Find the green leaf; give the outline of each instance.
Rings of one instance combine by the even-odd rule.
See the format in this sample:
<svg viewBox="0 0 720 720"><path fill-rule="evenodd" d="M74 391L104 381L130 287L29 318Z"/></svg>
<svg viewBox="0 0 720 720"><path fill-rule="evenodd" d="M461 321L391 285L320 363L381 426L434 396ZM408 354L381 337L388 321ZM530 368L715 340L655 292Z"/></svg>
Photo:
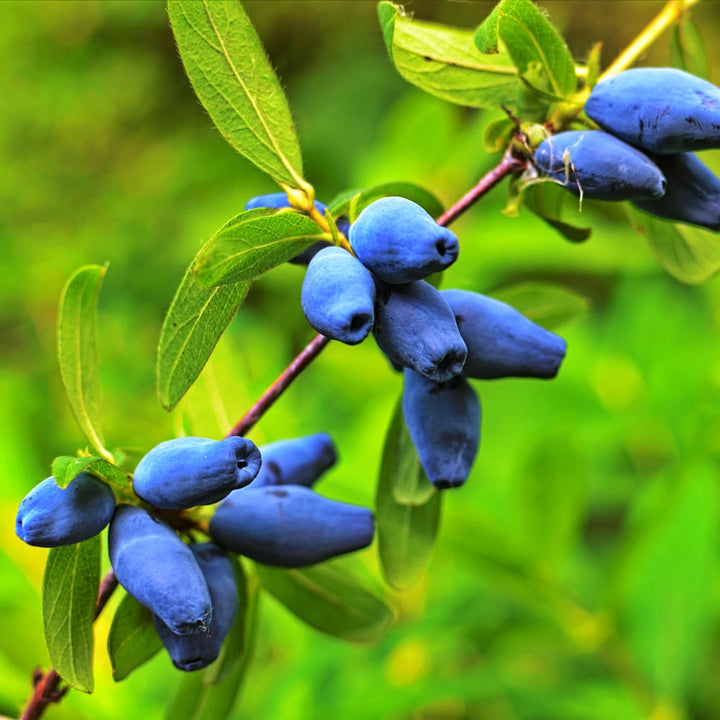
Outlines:
<svg viewBox="0 0 720 720"><path fill-rule="evenodd" d="M230 666L225 665L222 657L212 665L200 672L184 673L174 696L168 706L165 716L166 720L223 720L229 716L236 702L252 657L257 633L257 588L255 583L249 583L248 610L245 616L243 654ZM215 667L219 662L222 667L220 671Z"/></svg>
<svg viewBox="0 0 720 720"><path fill-rule="evenodd" d="M591 48L589 52L586 65L587 69L586 84L590 89L594 88L597 83L600 74L602 43L597 41Z"/></svg>
<svg viewBox="0 0 720 720"><path fill-rule="evenodd" d="M93 690L93 624L100 572L100 537L96 536L81 543L53 548L49 551L43 581L42 605L45 638L51 663L62 679L74 688L90 694Z"/></svg>
<svg viewBox="0 0 720 720"><path fill-rule="evenodd" d="M217 343L231 321L248 292L250 286L249 282L233 283L211 288L202 288L194 282L193 275L194 260L186 271L177 290L164 320L158 346L156 369L157 393L163 407L169 411L175 407L195 381L205 366Z"/></svg>
<svg viewBox="0 0 720 720"><path fill-rule="evenodd" d="M486 127L483 136L483 146L486 152L491 153L502 151L506 149L516 128L515 123L509 117L503 117L490 122Z"/></svg>
<svg viewBox="0 0 720 720"><path fill-rule="evenodd" d="M61 488L65 488L73 479L83 472L87 472L95 476L121 491L127 491L131 488L130 476L118 466L96 456L83 456L79 457L67 456L61 456L52 461L52 473L56 482Z"/></svg>
<svg viewBox="0 0 720 720"><path fill-rule="evenodd" d="M108 266L88 265L78 269L66 283L61 298L57 328L59 362L62 380L73 414L91 446L103 457L112 461L112 456L105 447L100 428L100 397L99 366L97 346L97 304L100 286Z"/></svg>
<svg viewBox="0 0 720 720"><path fill-rule="evenodd" d="M674 277L682 282L690 284L700 284L711 278L720 268L720 246L717 233L690 225L657 219L628 206L628 212L634 229L647 240L655 256L662 266Z"/></svg>
<svg viewBox="0 0 720 720"><path fill-rule="evenodd" d="M288 260L318 240L332 241L332 236L322 231L312 219L302 213L288 209L278 210L259 208L244 212L229 221L205 244L196 257L194 268L195 281L204 287L250 281L274 267Z"/></svg>
<svg viewBox="0 0 720 720"><path fill-rule="evenodd" d="M171 25L185 70L199 99L223 136L235 149L278 182L297 188L303 187L301 152L286 98L252 24L239 1L201 0L169 0L168 7Z"/></svg>
<svg viewBox="0 0 720 720"><path fill-rule="evenodd" d="M534 322L547 329L553 329L562 325L586 311L589 306L589 301L578 293L556 284L547 282L524 282L506 286L492 291L486 294L510 305Z"/></svg>
<svg viewBox="0 0 720 720"><path fill-rule="evenodd" d="M706 80L711 80L711 68L707 52L702 35L696 23L688 14L684 14L679 22L673 26L673 30L670 49L672 66L676 67Z"/></svg>
<svg viewBox="0 0 720 720"><path fill-rule="evenodd" d="M526 188L522 195L522 202L532 213L536 215L557 231L566 239L572 242L582 242L588 239L592 232L592 228L580 227L561 218L568 213L577 213L578 203L577 199L556 183L549 181L534 184Z"/></svg>
<svg viewBox="0 0 720 720"><path fill-rule="evenodd" d="M151 611L140 604L131 596L126 594L116 609L108 635L107 645L114 681L120 681L127 677L131 672L149 660L163 647L154 625Z"/></svg>
<svg viewBox="0 0 720 720"><path fill-rule="evenodd" d="M356 642L375 642L383 637L392 620L393 614L387 605L355 581L347 572L338 560L300 569L283 569L256 564L260 584L272 595L301 620L318 630L345 640Z"/></svg>
<svg viewBox="0 0 720 720"><path fill-rule="evenodd" d="M413 201L422 207L433 217L439 217L443 212L444 208L441 202L433 193L418 185L408 182L390 182L362 190L349 190L339 195L329 204L328 209L334 217L346 216L350 222L354 222L361 211L366 207L377 200L385 197L396 196L403 197Z"/></svg>
<svg viewBox="0 0 720 720"><path fill-rule="evenodd" d="M510 57L504 51L494 55L482 55L475 46L473 32L430 23L416 21L404 15L399 7L389 2L384 1L379 4L378 13L388 51L397 70L403 78L427 92L443 99L463 106L482 107L514 106L518 92L523 87Z"/></svg>
<svg viewBox="0 0 720 720"><path fill-rule="evenodd" d="M576 87L576 75L574 62L564 41L542 12L529 0L501 0L475 34L475 44L482 53L500 52L504 47L523 78L535 89L556 99L564 99L574 92Z"/></svg>
<svg viewBox="0 0 720 720"><path fill-rule="evenodd" d="M402 410L402 404L398 402L385 440L376 499L379 554L384 576L390 584L399 589L407 589L424 573L432 551L439 526L441 493L436 491L425 475L407 429Z"/></svg>

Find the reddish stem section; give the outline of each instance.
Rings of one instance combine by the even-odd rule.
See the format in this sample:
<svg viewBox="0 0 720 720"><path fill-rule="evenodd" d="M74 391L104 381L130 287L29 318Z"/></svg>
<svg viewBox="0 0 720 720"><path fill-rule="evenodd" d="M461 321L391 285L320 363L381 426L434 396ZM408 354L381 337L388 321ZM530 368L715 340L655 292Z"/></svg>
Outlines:
<svg viewBox="0 0 720 720"><path fill-rule="evenodd" d="M269 408L299 375L319 354L329 342L329 338L318 334L311 341L294 359L250 409L228 433L226 437L245 435L256 423Z"/></svg>
<svg viewBox="0 0 720 720"><path fill-rule="evenodd" d="M68 690L68 685L60 689L61 678L53 667L45 673L36 670L33 677L33 694L26 706L24 711L19 720L38 720L49 705L60 701ZM112 570L109 570L100 583L93 619L95 620L103 610L114 591L118 587L118 582Z"/></svg>
<svg viewBox="0 0 720 720"><path fill-rule="evenodd" d="M440 225L446 226L455 220L475 203L479 199L509 174L521 171L526 167L527 162L516 157L509 150L504 156L501 162L484 175L476 185L438 218L436 222Z"/></svg>

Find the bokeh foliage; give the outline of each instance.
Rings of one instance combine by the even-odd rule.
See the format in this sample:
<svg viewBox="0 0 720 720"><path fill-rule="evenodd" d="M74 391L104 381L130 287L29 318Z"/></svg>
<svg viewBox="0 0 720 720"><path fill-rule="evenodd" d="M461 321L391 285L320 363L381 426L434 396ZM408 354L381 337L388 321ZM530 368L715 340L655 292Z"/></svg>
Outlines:
<svg viewBox="0 0 720 720"><path fill-rule="evenodd" d="M234 717L388 719L715 718L720 712L720 619L718 590L720 414L719 281L688 287L667 276L616 208L587 209L583 217L595 232L586 244L570 245L528 212L515 219L504 216L505 190L500 187L456 223L462 257L447 274L446 285L488 292L517 280L558 281L590 299L589 312L559 329L570 347L559 377L550 384L516 379L476 384L483 403L482 444L473 476L462 490L444 495L438 547L426 576L407 591L390 594L398 619L385 640L372 647L347 645L310 630L270 599L263 603L256 655ZM154 388L155 349L164 313L190 259L205 240L253 195L276 190L272 183L229 148L199 106L181 69L162 2L90 2L0 3L0 65L5 108L0 114L3 280L0 286L2 451L5 478L0 495L0 713L13 717L27 696L32 668L45 662L39 593L46 552L24 546L13 532L16 505L59 455L70 455L83 442L62 391L55 351L56 304L66 279L79 265L109 263L100 298L99 331L104 438L109 449L137 455L181 429L209 436L221 436L312 335L298 306L302 269L284 265L258 280L195 388L171 417L160 408ZM288 93L303 151L304 173L326 200L342 189L398 180L424 184L449 204L498 159L482 149L482 132L490 117L435 100L403 82L389 64L372 2L274 2L245 4ZM342 460L319 488L325 495L372 505L385 435L401 382L369 341L357 348L332 344L251 433L257 443L319 431L333 432ZM71 693L48 717L79 719L163 718L179 677L163 653L118 685L113 682L103 643L109 626L106 618L96 628L95 694ZM565 35L575 57L583 58L598 39L606 62L662 7L662 2L542 2ZM493 2L416 2L417 17L473 28L492 8ZM720 9L708 1L695 11L713 66L717 68ZM377 579L377 546L352 559L358 573ZM665 64L670 56L669 38L662 38L644 64ZM718 171L720 151L702 156Z"/></svg>

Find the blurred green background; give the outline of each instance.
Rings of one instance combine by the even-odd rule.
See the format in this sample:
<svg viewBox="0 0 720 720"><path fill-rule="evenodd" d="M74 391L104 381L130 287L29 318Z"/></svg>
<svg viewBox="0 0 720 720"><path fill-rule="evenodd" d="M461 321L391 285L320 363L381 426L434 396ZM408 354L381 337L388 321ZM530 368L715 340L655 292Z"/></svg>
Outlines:
<svg viewBox="0 0 720 720"><path fill-rule="evenodd" d="M515 220L501 215L506 192L501 186L457 222L462 258L446 275L445 285L484 291L526 278L558 281L590 299L590 312L559 329L570 345L563 368L555 381L508 380L476 384L483 403L482 447L471 478L463 489L446 493L439 541L425 579L405 594L386 591L398 619L385 640L375 647L352 646L305 628L271 598L264 598L257 654L233 717L260 720L457 720L714 719L720 717L720 487L717 474L720 455L720 285L683 286L661 270L643 240L629 231L616 208L586 214L596 232L585 245L569 245L528 212ZM0 233L4 270L0 287L2 466L0 497L0 714L15 717L29 694L32 669L46 663L39 592L46 551L25 546L14 535L14 515L22 495L48 474L52 458L84 446L61 387L55 354L55 317L61 286L79 264L110 262L101 295L99 336L106 438L110 446L144 451L180 430L219 437L313 335L298 307L302 268L281 266L258 281L194 390L171 417L159 407L154 390L155 346L165 311L185 268L200 245L253 195L275 191L273 184L227 146L195 99L176 55L163 2L7 2L0 3ZM323 200L342 190L394 180L416 181L450 204L498 160L481 148L485 115L445 104L404 83L388 61L371 1L248 1L246 5L290 98L303 149L307 175ZM329 497L372 505L385 429L401 382L369 340L356 348L332 344L251 433L258 443L329 429L342 459L319 487ZM163 653L120 684L113 683L104 647L110 613L97 624L96 694L71 692L47 717L80 720L161 719L179 677ZM541 2L565 34L576 58L583 59L594 41L601 40L606 64L661 9L662 1ZM492 9L492 2L416 2L408 4L417 17L473 28ZM720 2L702 2L695 13L715 67L720 59ZM375 545L355 558L359 569L380 589ZM641 64L667 64L669 38L663 37ZM720 171L720 150L703 157Z"/></svg>

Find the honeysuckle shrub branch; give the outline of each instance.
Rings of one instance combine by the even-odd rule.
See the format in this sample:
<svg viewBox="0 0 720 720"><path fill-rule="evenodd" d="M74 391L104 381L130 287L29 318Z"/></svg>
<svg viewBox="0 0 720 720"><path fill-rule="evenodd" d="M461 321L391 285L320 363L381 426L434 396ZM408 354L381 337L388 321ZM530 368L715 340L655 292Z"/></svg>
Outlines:
<svg viewBox="0 0 720 720"><path fill-rule="evenodd" d="M277 182L284 195L267 205L254 203L224 224L201 248L183 276L164 321L157 354L157 390L161 405L171 412L193 384L258 276L287 261L296 261L311 248L335 245L354 259L361 225L380 207L403 207L413 222L425 212L444 228L505 179L509 179L507 216L528 209L572 242L586 240L591 230L568 222L563 215L578 200L568 193L568 174L577 171L572 154L563 154L565 177L540 172L538 147L569 130L594 130L597 126L583 111L595 85L621 75L664 33L690 21L688 12L699 0L672 0L604 72L597 44L583 64L576 64L560 34L532 0L502 0L474 31L414 20L401 6L382 0L377 11L391 63L406 81L446 101L472 108L503 109L505 116L486 125L485 149L502 153L498 164L448 210L428 189L404 179L371 188L343 191L324 206L304 175L302 157L288 102L249 18L238 1L169 0L170 21L187 77L214 124L231 146ZM72 275L63 292L58 320L58 348L61 374L71 408L89 445L77 455L55 458L48 498L76 491L78 480L121 505L125 523L153 510L169 534L189 540L198 559L213 526L215 495L190 498L187 506L140 498L133 486L133 469L121 451L110 451L102 434L96 327L99 292L107 267L88 264ZM201 682L215 720L229 714L251 656L256 624L256 599L259 588L273 595L308 625L348 640L368 642L381 638L393 618L388 605L357 582L337 561L286 571L262 560L254 565L233 556L221 573L237 590L219 658L203 670L182 678L184 688ZM405 413L399 402L386 436L376 499L378 542L382 571L389 586L406 589L424 572L439 525L441 495L428 480L430 464L417 458L430 442L414 429L416 406L424 413L425 391L446 393L451 410L472 418L479 434L479 404L465 378L428 379L406 368ZM44 627L52 668L34 677L34 691L21 717L25 720L37 718L70 687L92 693L93 623L118 584L112 570L100 582L100 537L93 536L50 549L43 587ZM646 236L657 258L673 276L687 282L701 282L720 268L716 239L705 230L632 212L629 220ZM116 680L121 680L161 649L150 611L127 594L115 612L107 644ZM517 285L497 293L538 324L532 331L545 342L554 335L537 326L552 327L584 310L585 300L563 287ZM330 342L330 337L317 334L225 436L241 439ZM674 32L673 49L676 66L697 73L704 60L685 34ZM540 370L522 368L515 374L553 377L564 352L564 341L549 340ZM464 309L449 314L451 324L474 309L478 293L442 296ZM375 279L380 292L402 295L400 281ZM503 377L475 358L475 378ZM462 483L470 470L465 467L459 480L438 480L438 488ZM328 464L315 458L310 486ZM266 454L277 459L282 474L282 450L268 446ZM172 645L179 635L166 627L159 634ZM491 312L505 304L485 297ZM308 498L308 489L281 491ZM443 445L463 435L459 425ZM400 532L410 539L401 545L392 541ZM236 467L243 471L250 455L243 455ZM105 502L96 515L111 515ZM327 451L327 439L312 440ZM516 352L499 342L500 353ZM466 444L477 447L477 432ZM208 717L199 706L195 718Z"/></svg>

